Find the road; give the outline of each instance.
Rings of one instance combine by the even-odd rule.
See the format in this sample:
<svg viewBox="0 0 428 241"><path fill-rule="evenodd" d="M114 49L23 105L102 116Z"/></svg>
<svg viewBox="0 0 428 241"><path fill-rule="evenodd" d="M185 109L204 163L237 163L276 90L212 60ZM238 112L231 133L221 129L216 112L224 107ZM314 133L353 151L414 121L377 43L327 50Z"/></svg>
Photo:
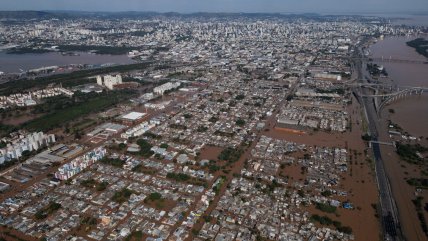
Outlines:
<svg viewBox="0 0 428 241"><path fill-rule="evenodd" d="M256 136L252 142L249 146L243 149L244 150L241 156L237 162L233 163L232 167L230 172L224 175L226 178L218 193L212 201L212 202L202 216L210 216L212 212L216 209L219 201L226 191L231 182L234 178L234 174L240 174L243 168L246 161L251 158L251 152L257 144L260 138L264 134L264 130L255 131ZM271 116L267 117L265 121L266 128L272 128L276 122L277 114L279 114L280 110L286 103L288 98L292 96L295 92L300 83L304 77L302 76L293 84L287 92L282 100L278 103L273 111ZM199 219L197 223L194 225L193 229L200 230L205 223L204 219ZM194 235L192 234L184 241L190 241L195 239Z"/></svg>
<svg viewBox="0 0 428 241"><path fill-rule="evenodd" d="M377 180L380 198L381 213L381 220L384 240L399 241L404 240L400 226L398 213L388 177L385 170L384 163L381 154L379 143L375 143L378 141L378 126L379 122L375 106L374 98L365 98L360 95L368 95L369 90L360 87L358 98L365 111L367 121L370 134L374 143L372 143L372 149L375 161L376 178ZM362 83L367 83L367 79L363 78L363 66L365 63L360 59L356 59L354 65L358 74L358 80ZM358 48L355 54L360 55L361 52Z"/></svg>

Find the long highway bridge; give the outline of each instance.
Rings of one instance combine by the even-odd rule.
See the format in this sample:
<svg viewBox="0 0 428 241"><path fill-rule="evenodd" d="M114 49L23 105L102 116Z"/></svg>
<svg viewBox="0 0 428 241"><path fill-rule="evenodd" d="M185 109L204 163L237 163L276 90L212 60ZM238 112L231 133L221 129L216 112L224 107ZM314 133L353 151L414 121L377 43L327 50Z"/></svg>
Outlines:
<svg viewBox="0 0 428 241"><path fill-rule="evenodd" d="M398 100L414 95L422 95L424 92L428 94L428 87L401 86L387 84L371 83L363 83L352 83L347 85L355 88L356 87L361 90L357 93L360 97L367 98L373 98L374 100L377 114L379 115L385 106ZM370 93L364 92L360 89L367 88L373 91L375 93Z"/></svg>
<svg viewBox="0 0 428 241"><path fill-rule="evenodd" d="M355 58L352 59L358 75L358 82L354 91L359 102L362 106L364 110L368 124L370 134L372 138L371 143L375 164L375 170L379 193L380 208L379 215L381 220L383 235L383 239L387 241L400 241L404 240L400 224L399 215L392 192L389 180L384 167L384 162L382 159L378 137L378 119L377 112L375 108L375 98L364 98L360 95L367 95L372 94L374 88L378 88L380 87L367 82L367 79L363 78L363 63L369 59L363 58L358 58L361 54L361 50L357 47L354 53ZM363 88L366 86L370 86L372 88Z"/></svg>
<svg viewBox="0 0 428 241"><path fill-rule="evenodd" d="M354 60L359 60L369 62L388 63L396 63L415 64L428 64L428 61L426 60L421 60L407 59L403 59L388 57L389 58L379 57L381 58L377 57L352 57L349 59Z"/></svg>

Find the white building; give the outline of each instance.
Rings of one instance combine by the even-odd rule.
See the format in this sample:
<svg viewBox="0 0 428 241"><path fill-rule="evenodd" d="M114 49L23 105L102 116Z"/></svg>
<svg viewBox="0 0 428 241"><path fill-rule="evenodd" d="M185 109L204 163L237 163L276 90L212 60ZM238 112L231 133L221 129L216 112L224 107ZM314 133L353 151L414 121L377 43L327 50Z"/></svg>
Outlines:
<svg viewBox="0 0 428 241"><path fill-rule="evenodd" d="M121 134L121 136L122 138L127 139L131 137L137 137L142 135L152 128L156 126L156 124L152 123L144 122L134 127L129 129L125 132Z"/></svg>
<svg viewBox="0 0 428 241"><path fill-rule="evenodd" d="M97 80L97 84L101 86L105 86L107 88L111 90L113 90L115 85L124 83L122 81L122 76L119 74L115 75L108 75L102 76L98 75L96 78Z"/></svg>
<svg viewBox="0 0 428 241"><path fill-rule="evenodd" d="M22 153L25 151L35 151L47 146L52 143L55 143L55 135L51 134L47 135L42 132L35 132L29 134L25 136L21 136L17 139L13 140L4 148L0 149L0 164L1 164L12 159L16 159L22 157Z"/></svg>
<svg viewBox="0 0 428 241"><path fill-rule="evenodd" d="M137 112L131 112L121 116L120 118L123 120L128 121L132 121L130 122L136 121L142 118L146 115L145 113Z"/></svg>
<svg viewBox="0 0 428 241"><path fill-rule="evenodd" d="M165 91L174 89L179 87L182 84L179 82L169 82L154 88L153 92L160 95L163 95Z"/></svg>

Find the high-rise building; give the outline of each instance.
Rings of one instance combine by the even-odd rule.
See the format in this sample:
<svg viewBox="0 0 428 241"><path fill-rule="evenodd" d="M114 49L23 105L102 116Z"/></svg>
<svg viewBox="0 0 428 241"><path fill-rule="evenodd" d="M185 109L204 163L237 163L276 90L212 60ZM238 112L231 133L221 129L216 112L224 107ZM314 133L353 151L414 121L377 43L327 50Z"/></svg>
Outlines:
<svg viewBox="0 0 428 241"><path fill-rule="evenodd" d="M115 85L122 84L122 76L119 74L115 75L108 75L102 76L98 75L96 78L97 80L97 84L101 86L105 86L107 88L111 90L113 90Z"/></svg>
<svg viewBox="0 0 428 241"><path fill-rule="evenodd" d="M17 159L21 157L24 151L36 151L51 144L51 143L55 143L55 135L51 134L47 135L42 132L36 132L23 136L22 135L15 139L11 140L9 144L5 147L0 150L0 165L12 159Z"/></svg>

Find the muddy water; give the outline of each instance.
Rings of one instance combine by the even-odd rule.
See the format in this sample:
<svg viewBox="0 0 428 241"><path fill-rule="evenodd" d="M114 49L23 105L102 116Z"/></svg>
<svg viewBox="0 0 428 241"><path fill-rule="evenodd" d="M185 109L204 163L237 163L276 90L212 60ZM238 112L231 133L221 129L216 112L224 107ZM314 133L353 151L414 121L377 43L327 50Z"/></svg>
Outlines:
<svg viewBox="0 0 428 241"><path fill-rule="evenodd" d="M415 96L400 100L386 107L385 111L391 108L395 110L395 114L389 116L393 121L401 126L406 131L415 136L428 136L428 92L421 96ZM387 83L391 83L402 86L423 87L428 88L428 64L389 63L378 63L385 67L391 80L382 80ZM410 37L389 37L379 41L370 48L372 57L379 58L383 57L400 59L428 61L425 57L417 53L414 49L407 46L406 42L416 38L419 36L414 36ZM418 37L428 38L428 35Z"/></svg>
<svg viewBox="0 0 428 241"><path fill-rule="evenodd" d="M419 137L421 136L428 137L428 94L425 94L421 96L415 96L404 99L394 103L388 106L387 109L394 109L395 113L387 116L394 122L398 124L406 131L413 136Z"/></svg>
<svg viewBox="0 0 428 241"><path fill-rule="evenodd" d="M415 211L415 207L411 201L415 196L415 189L405 182L405 178L412 177L420 177L420 167L410 165L401 160L395 153L395 149L389 146L382 146L381 151L383 157L386 162L385 168L390 179L393 194L398 208L402 230L405 237L409 240L427 240L425 234L423 233ZM383 121L389 119L400 126L410 134L417 137L421 136L428 137L428 93L421 96L414 96L399 100L387 106L382 113ZM390 77L393 81L387 80L382 80L387 82L394 83L398 85L428 87L428 64L386 63L379 63L385 67ZM417 37L394 37L379 41L371 48L372 57L378 57L403 59L416 60L427 60L424 56L420 55L413 49L407 46L406 42L416 38ZM389 141L386 124L381 127L380 135L380 139ZM428 194L424 192L419 194L426 199ZM387 109L394 109L394 114L389 113ZM427 145L425 140L420 144ZM428 36L423 37L428 38Z"/></svg>
<svg viewBox="0 0 428 241"><path fill-rule="evenodd" d="M411 37L389 37L379 41L370 48L371 53L374 58L382 58L388 59L388 58L408 60L428 61L425 57L419 54L412 48L407 46L406 42L419 37L413 36ZM428 65L426 64L391 63L384 63L379 63L384 66L395 84L406 86L417 86L428 87ZM427 35L420 37L428 38Z"/></svg>
<svg viewBox="0 0 428 241"><path fill-rule="evenodd" d="M52 66L63 66L73 64L91 64L98 65L110 63L119 64L127 64L134 63L134 61L126 55L102 55L92 54L84 52L79 52L77 56L62 55L59 53L28 54L8 54L4 52L0 51L0 71L9 73L20 72L21 70L26 71L32 69L43 67Z"/></svg>

